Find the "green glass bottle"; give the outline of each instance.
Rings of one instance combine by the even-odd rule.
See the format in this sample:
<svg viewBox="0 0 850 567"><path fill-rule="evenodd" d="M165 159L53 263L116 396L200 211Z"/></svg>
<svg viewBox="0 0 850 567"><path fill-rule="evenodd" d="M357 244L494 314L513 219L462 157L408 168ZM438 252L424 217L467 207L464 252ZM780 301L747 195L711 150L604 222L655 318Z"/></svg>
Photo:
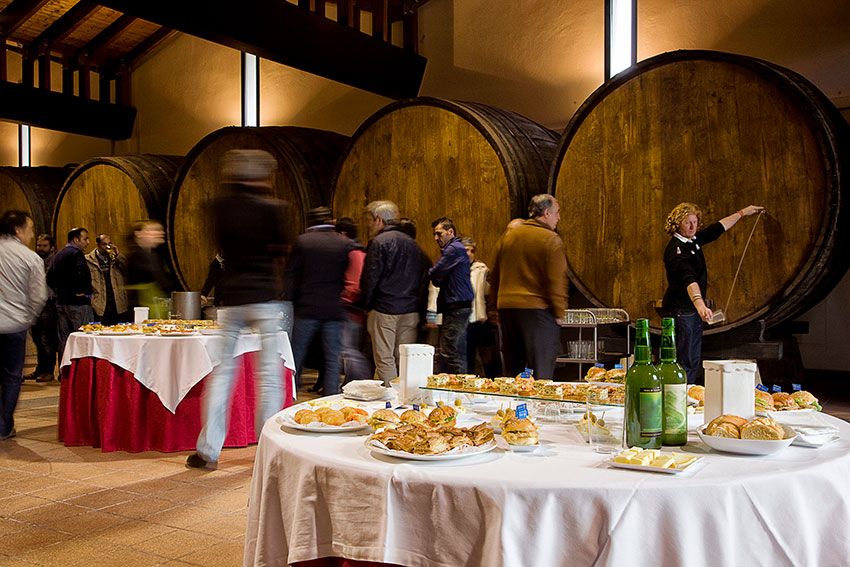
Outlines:
<svg viewBox="0 0 850 567"><path fill-rule="evenodd" d="M685 371L676 361L675 328L674 318L664 318L662 322L662 334L660 352L660 363L656 366L662 382L663 414L663 421L662 444L668 446L679 446L687 443L688 434L687 413L687 377Z"/></svg>
<svg viewBox="0 0 850 567"><path fill-rule="evenodd" d="M662 444L663 418L662 382L656 369L652 364L648 319L637 319L636 325L635 358L626 375L625 426L626 443L628 447L661 448Z"/></svg>

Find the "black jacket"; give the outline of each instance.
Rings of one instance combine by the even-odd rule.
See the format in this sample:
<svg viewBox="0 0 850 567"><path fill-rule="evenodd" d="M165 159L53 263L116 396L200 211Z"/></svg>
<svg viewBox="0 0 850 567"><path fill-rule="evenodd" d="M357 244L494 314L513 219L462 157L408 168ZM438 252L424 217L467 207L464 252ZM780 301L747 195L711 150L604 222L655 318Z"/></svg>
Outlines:
<svg viewBox="0 0 850 567"><path fill-rule="evenodd" d="M223 306L232 306L266 302L277 300L280 295L280 262L286 252L288 221L285 206L282 202L265 196L242 186L236 186L231 194L216 199L212 205L217 247L226 261L226 269L216 292L216 299Z"/></svg>
<svg viewBox="0 0 850 567"><path fill-rule="evenodd" d="M702 247L716 240L726 231L720 221L708 225L705 229L698 231L691 242L684 242L674 235L669 241L664 251L664 262L668 285L662 301L662 309L666 312L697 312L687 293L687 287L692 283L698 283L702 297L707 301L708 282L706 264Z"/></svg>
<svg viewBox="0 0 850 567"><path fill-rule="evenodd" d="M91 281L91 274L88 267L83 250L70 243L56 253L52 260L47 272L47 284L55 291L57 304L66 305L90 305L90 298L93 292Z"/></svg>
<svg viewBox="0 0 850 567"><path fill-rule="evenodd" d="M361 305L367 310L374 310L386 314L401 314L424 311L423 298L427 298L427 273L430 262L413 239L393 225L384 228L368 245L361 280Z"/></svg>
<svg viewBox="0 0 850 567"><path fill-rule="evenodd" d="M345 318L345 312L342 296L345 272L348 266L348 254L354 247L354 243L349 239L339 234L330 226L310 227L307 232L297 237L290 257L287 263L286 278L287 296L293 300L295 316L299 318L322 320L341 320Z"/></svg>

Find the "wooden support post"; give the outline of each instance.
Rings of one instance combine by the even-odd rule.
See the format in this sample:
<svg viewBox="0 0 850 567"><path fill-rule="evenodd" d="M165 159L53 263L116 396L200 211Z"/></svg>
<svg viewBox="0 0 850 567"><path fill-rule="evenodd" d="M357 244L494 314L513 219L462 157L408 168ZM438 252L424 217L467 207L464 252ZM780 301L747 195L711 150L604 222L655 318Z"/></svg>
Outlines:
<svg viewBox="0 0 850 567"><path fill-rule="evenodd" d="M87 63L83 63L78 68L79 73L78 86L78 96L83 99L87 100L91 100L91 77L90 68Z"/></svg>
<svg viewBox="0 0 850 567"><path fill-rule="evenodd" d="M51 61L49 52L38 55L38 66L39 88L49 91L51 90Z"/></svg>
<svg viewBox="0 0 850 567"><path fill-rule="evenodd" d="M111 89L112 79L111 74L107 69L101 68L99 71L99 95L98 99L102 102L107 103L111 103Z"/></svg>
<svg viewBox="0 0 850 567"><path fill-rule="evenodd" d="M62 78L62 90L63 94L70 96L74 96L74 68L67 63L69 62L63 61Z"/></svg>
<svg viewBox="0 0 850 567"><path fill-rule="evenodd" d="M35 71L35 61L30 55L24 51L22 59L22 84L29 87L34 87Z"/></svg>

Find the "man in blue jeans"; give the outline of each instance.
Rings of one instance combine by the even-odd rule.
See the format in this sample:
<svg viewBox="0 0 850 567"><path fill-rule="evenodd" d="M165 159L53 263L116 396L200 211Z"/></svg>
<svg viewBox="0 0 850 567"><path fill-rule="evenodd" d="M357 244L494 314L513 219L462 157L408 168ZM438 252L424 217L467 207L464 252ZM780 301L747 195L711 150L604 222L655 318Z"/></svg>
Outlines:
<svg viewBox="0 0 850 567"><path fill-rule="evenodd" d="M437 301L437 310L444 316L439 335L439 347L447 372L458 374L467 373L467 349L466 332L469 321L474 294L471 283L470 272L471 263L465 247L456 233L456 227L451 219L443 217L433 222L434 239L442 251L441 256L429 271L431 282L440 289Z"/></svg>
<svg viewBox="0 0 850 567"><path fill-rule="evenodd" d="M224 322L221 362L206 383L203 404L203 426L197 442L197 452L187 458L187 466L193 468L211 467L217 463L227 433L227 422L235 379L235 346L242 328L250 326L260 331L262 348L257 383L257 407L255 413L255 429L259 434L265 421L281 409L284 402L283 372L278 346L281 324L282 302L277 300L281 292L276 285L280 276L278 266L286 250L286 217L283 203L271 197L272 181L277 162L269 153L259 150L231 150L224 155L221 180L230 190L228 194L215 200L213 204L214 228L217 248L227 260L227 268L219 284L216 294L221 303Z"/></svg>
<svg viewBox="0 0 850 567"><path fill-rule="evenodd" d="M8 210L0 218L0 441L16 436L13 417L23 380L22 372L24 364L26 333L41 312L47 300L47 290L42 259L28 247L34 236L33 219L24 211Z"/></svg>
<svg viewBox="0 0 850 567"><path fill-rule="evenodd" d="M330 210L326 207L318 207L308 212L308 228L305 233L297 237L288 263L286 280L287 294L293 301L295 317L292 348L298 375L296 382L301 385L301 371L311 343L317 335L321 337L324 362L323 387L325 396L339 393L340 361L343 327L346 316L342 293L349 261L348 256L353 247L351 240L336 232Z"/></svg>

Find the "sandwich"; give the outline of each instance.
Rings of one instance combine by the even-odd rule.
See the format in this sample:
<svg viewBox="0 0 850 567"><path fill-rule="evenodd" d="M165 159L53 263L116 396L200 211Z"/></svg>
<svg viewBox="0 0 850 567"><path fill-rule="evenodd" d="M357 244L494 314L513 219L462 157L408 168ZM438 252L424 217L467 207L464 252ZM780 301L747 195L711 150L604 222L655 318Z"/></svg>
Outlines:
<svg viewBox="0 0 850 567"><path fill-rule="evenodd" d="M403 412L400 417L400 421L405 423L412 424L427 424L428 420L427 416L422 412L418 410L411 409Z"/></svg>
<svg viewBox="0 0 850 567"><path fill-rule="evenodd" d="M747 420L741 417L727 414L719 416L710 422L705 429L705 434L711 436L730 438L741 438L741 428L747 424Z"/></svg>
<svg viewBox="0 0 850 567"><path fill-rule="evenodd" d="M374 430L390 427L391 428L396 426L401 423L400 417L393 411L389 409L379 409L372 413L372 414L369 418L368 423L372 428Z"/></svg>
<svg viewBox="0 0 850 567"><path fill-rule="evenodd" d="M594 366L589 368L583 380L589 382L598 381L602 381L606 373L605 368L600 366Z"/></svg>
<svg viewBox="0 0 850 567"><path fill-rule="evenodd" d="M818 411L822 411L822 406L818 403L818 399L808 391L802 390L791 393L792 399L796 402L799 408L804 409L814 409Z"/></svg>
<svg viewBox="0 0 850 567"><path fill-rule="evenodd" d="M330 409L329 410L321 413L320 418L323 423L334 426L339 426L348 421L340 410Z"/></svg>
<svg viewBox="0 0 850 567"><path fill-rule="evenodd" d="M770 411L775 411L774 401L773 397L767 392L757 389L755 391L755 411L759 412Z"/></svg>
<svg viewBox="0 0 850 567"><path fill-rule="evenodd" d="M781 440L785 438L785 431L782 426L772 419L768 417L756 417L741 428L741 439L766 440Z"/></svg>
<svg viewBox="0 0 850 567"><path fill-rule="evenodd" d="M687 395L694 400L696 400L698 406L704 406L705 387L698 385L691 385L688 390Z"/></svg>
<svg viewBox="0 0 850 567"><path fill-rule="evenodd" d="M790 394L783 392L777 392L772 395L774 405L777 410L793 410L800 409L798 405Z"/></svg>
<svg viewBox="0 0 850 567"><path fill-rule="evenodd" d="M536 445L539 443L537 427L529 418L524 419L512 418L503 423L502 435L506 442L511 445Z"/></svg>
<svg viewBox="0 0 850 567"><path fill-rule="evenodd" d="M427 418L430 423L435 427L445 426L454 427L456 423L456 413L452 407L444 405L441 405L434 409Z"/></svg>
<svg viewBox="0 0 850 567"><path fill-rule="evenodd" d="M617 383L624 383L626 375L626 370L622 368L614 368L606 372L604 376L604 381L608 382Z"/></svg>

